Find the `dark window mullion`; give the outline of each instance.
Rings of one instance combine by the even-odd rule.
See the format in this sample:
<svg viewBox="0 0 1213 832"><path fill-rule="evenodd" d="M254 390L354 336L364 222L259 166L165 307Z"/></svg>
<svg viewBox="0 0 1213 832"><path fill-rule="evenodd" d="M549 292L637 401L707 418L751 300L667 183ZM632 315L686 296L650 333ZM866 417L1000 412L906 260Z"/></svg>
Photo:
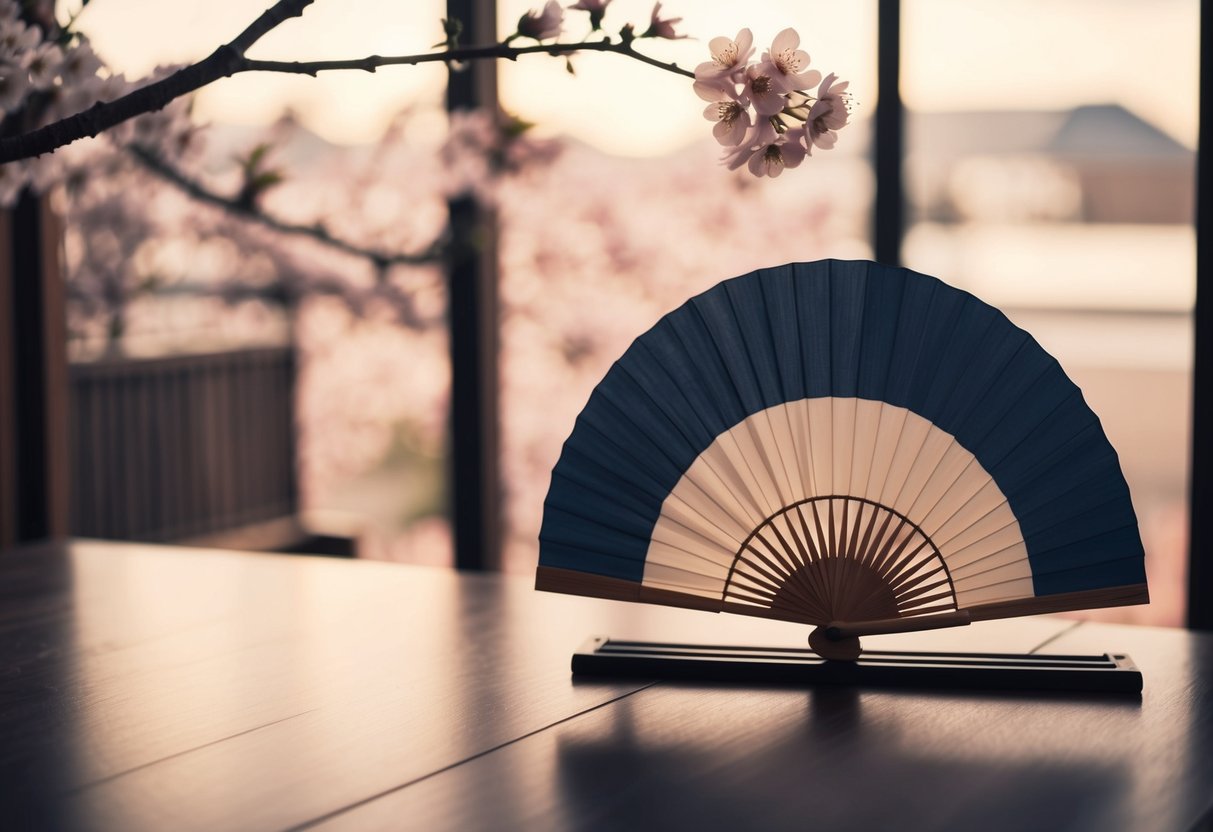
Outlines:
<svg viewBox="0 0 1213 832"><path fill-rule="evenodd" d="M1209 90L1204 80L1213 69L1209 62L1206 18L1209 2L1201 0L1201 26L1199 116L1199 132L1197 158L1196 219L1196 296L1194 317L1192 452L1190 466L1190 519L1187 623L1193 629L1213 630L1213 482L1213 434L1206 429L1213 425L1213 262L1208 247L1208 239L1213 230L1210 220L1210 165L1204 163L1203 154L1213 127L1209 122Z"/></svg>
<svg viewBox="0 0 1213 832"><path fill-rule="evenodd" d="M900 265L902 240L904 233L904 207L903 174L905 118L900 93L900 37L901 7L900 0L878 0L878 59L877 67L879 95L875 115L872 145L875 186L873 224L873 244L875 260L890 265Z"/></svg>
<svg viewBox="0 0 1213 832"><path fill-rule="evenodd" d="M454 564L458 569L499 569L501 527L498 422L498 330L496 218L469 197L459 197L449 203L451 252L447 268L447 294L451 372L448 484L447 490L454 543ZM487 59L448 73L447 110L497 109L496 62ZM482 45L497 42L495 0L446 0L447 18L463 22L461 44Z"/></svg>

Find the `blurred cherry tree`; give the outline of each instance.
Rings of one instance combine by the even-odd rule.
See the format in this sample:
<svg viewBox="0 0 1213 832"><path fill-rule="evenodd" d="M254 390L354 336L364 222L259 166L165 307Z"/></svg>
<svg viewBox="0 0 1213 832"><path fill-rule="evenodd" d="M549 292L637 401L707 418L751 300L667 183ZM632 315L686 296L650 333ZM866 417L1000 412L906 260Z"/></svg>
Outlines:
<svg viewBox="0 0 1213 832"><path fill-rule="evenodd" d="M588 14L594 31L601 31L609 0L583 0L564 9L553 0L519 19L516 32L495 46L461 47L459 23L445 20L438 60L493 59L532 52L613 51L693 79L718 145L652 161L613 160L582 146L533 139L527 125L500 113L454 113L440 143L420 141L416 125L426 113L404 112L373 148L331 148L292 161L292 149L316 140L291 119L235 145L190 121L189 99L176 94L147 106L147 90L180 79L194 67L164 68L136 84L109 72L71 21L55 20L51 2L0 0L0 145L17 161L0 164L0 204L9 204L27 190L48 194L64 218L70 325L77 355L140 351L142 343L187 338L191 349L290 338L300 352L299 408L301 489L305 505L325 504L345 484L402 454L433 460L443 455L449 386L442 267L447 246L447 200L466 193L497 207L501 223L503 330L502 406L507 502L507 567L529 568L549 473L573 418L611 361L661 314L720 279L764 264L865 251L836 225L840 190L828 180L809 193L770 178L832 144L847 119L846 85L811 69L794 32L786 29L756 61L749 30L710 42L707 61L693 73L637 53L634 40L682 37L657 3L646 28L626 24L601 40L560 44L566 11ZM449 545L442 522L441 481L428 479L399 539L381 541L376 554L407 559ZM310 0L279 1L266 14L300 13ZM19 142L40 136L59 149L42 156ZM722 146L732 173L711 171ZM72 131L98 128L99 137L75 142ZM354 59L321 69L368 69ZM293 71L255 61L253 69ZM240 35L239 57L252 40Z"/></svg>

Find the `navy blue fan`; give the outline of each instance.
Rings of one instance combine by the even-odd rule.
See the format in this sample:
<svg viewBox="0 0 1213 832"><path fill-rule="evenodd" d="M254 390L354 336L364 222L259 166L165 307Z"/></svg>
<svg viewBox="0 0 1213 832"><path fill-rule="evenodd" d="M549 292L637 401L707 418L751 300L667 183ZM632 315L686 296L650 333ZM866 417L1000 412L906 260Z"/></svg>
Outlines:
<svg viewBox="0 0 1213 832"><path fill-rule="evenodd" d="M561 451L545 504L536 588L551 591L761 616L824 626L850 626L855 633L924 628L992 618L1148 602L1142 542L1118 457L1080 391L1052 356L995 308L932 277L867 262L824 261L765 269L718 284L664 317L631 345L595 389Z"/></svg>

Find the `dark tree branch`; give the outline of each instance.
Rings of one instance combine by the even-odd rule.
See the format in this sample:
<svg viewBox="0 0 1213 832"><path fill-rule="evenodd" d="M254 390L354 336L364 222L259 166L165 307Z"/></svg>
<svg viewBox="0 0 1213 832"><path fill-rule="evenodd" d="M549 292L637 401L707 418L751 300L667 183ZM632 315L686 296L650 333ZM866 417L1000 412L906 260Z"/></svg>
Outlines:
<svg viewBox="0 0 1213 832"><path fill-rule="evenodd" d="M315 0L280 0L259 17L232 41L226 46L243 56L252 45L262 37L287 20L302 15L307 6L312 4Z"/></svg>
<svg viewBox="0 0 1213 832"><path fill-rule="evenodd" d="M201 88L220 78L231 76L246 59L225 45L200 62L184 68L169 76L110 102L100 102L77 114L23 134L0 139L0 164L42 155L83 138L96 136L102 132L136 116L159 110L177 98Z"/></svg>
<svg viewBox="0 0 1213 832"><path fill-rule="evenodd" d="M303 282L289 279L279 279L265 285L251 285L232 280L216 284L185 282L160 287L157 291L160 295L217 298L229 305L258 301L284 306L293 306L306 297L329 296L341 300L352 313L363 316L375 301L388 304L400 324L415 331L422 331L441 325L445 319L443 315L432 317L419 315L410 293L391 283L377 283L371 287L358 288L334 277L316 277Z"/></svg>
<svg viewBox="0 0 1213 832"><path fill-rule="evenodd" d="M446 63L490 59L516 60L520 56L531 54L566 55L576 52L608 52L626 56L669 72L692 78L695 74L671 62L664 62L635 51L629 44L605 38L599 41L568 43L539 44L523 47L514 47L503 43L486 46L460 48L435 53L401 56L385 56L373 55L357 59L298 62L259 60L247 60L241 71L259 71L314 75L320 72L342 70L359 70L373 73L379 67L397 65L413 65L438 62Z"/></svg>
<svg viewBox="0 0 1213 832"><path fill-rule="evenodd" d="M218 207L231 214L282 234L305 236L341 252L370 260L375 267L381 271L393 265L421 265L439 263L443 257L446 247L444 241L437 241L424 250L414 253L393 253L358 245L334 236L322 225L301 225L284 222L236 198L216 193L178 170L149 148L132 145L127 148L130 155L145 168L178 188L195 200Z"/></svg>
<svg viewBox="0 0 1213 832"><path fill-rule="evenodd" d="M372 72L380 66L496 59L516 60L520 56L530 54L566 55L586 51L615 53L681 76L693 77L693 73L673 63L660 61L633 50L631 40L612 41L609 37L595 42L540 44L517 48L506 44L461 48L426 54L401 56L369 56L360 59L302 62L252 60L244 56L243 51L260 37L287 19L300 15L313 0L281 0L232 41L220 47L204 60L110 102L100 102L82 112L24 134L0 139L0 163L38 156L86 137L92 137L133 117L158 110L180 96L193 92L217 80L243 72L262 71L314 75L324 71L357 70Z"/></svg>
<svg viewBox="0 0 1213 832"><path fill-rule="evenodd" d="M287 20L299 16L315 0L279 0L229 43L221 46L205 59L182 69L165 78L134 91L111 102L98 102L85 111L29 132L0 139L0 163L38 156L86 137L92 137L135 116L159 110L175 99L243 70L247 62L244 52L267 33Z"/></svg>

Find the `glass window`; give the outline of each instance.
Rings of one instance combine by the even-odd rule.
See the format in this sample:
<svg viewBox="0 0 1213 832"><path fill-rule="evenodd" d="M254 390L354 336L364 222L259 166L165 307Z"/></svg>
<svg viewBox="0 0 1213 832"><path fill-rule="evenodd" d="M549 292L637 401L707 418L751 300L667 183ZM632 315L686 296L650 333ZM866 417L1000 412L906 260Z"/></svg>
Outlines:
<svg viewBox="0 0 1213 832"><path fill-rule="evenodd" d="M944 278L1002 308L1061 361L1100 418L1123 463L1146 546L1152 605L1083 614L1113 620L1180 626L1184 610L1193 299L1195 290L1194 171L1198 103L1199 5L1195 0L1170 0L1149 4L1035 0L1009 5L943 0L912 0L903 7L903 96L908 112L906 179L911 220L902 251L908 267Z"/></svg>
<svg viewBox="0 0 1213 832"><path fill-rule="evenodd" d="M180 189L134 165L116 165L109 177L95 173L65 208L76 386L97 374L121 375L121 383L89 386L87 399L77 391L75 424L99 433L77 432L77 445L102 446L119 441L111 430L161 409L154 430L165 448L183 443L191 418L204 425L205 453L182 478L163 466L173 511L156 509L137 533L115 527L111 536L297 547L265 527L263 536L230 535L289 513L290 472L259 491L256 511L242 489L266 478L259 452L290 433L305 533L359 537L361 555L418 562L450 564L450 537L445 510L445 454L449 368L441 264L377 266L370 257L339 251L304 234L284 234L187 198ZM312 77L251 72L221 81L199 92L192 116L208 126L182 168L215 193L234 195L242 188L241 166L264 143L263 167L284 180L256 198L263 211L285 224L316 227L367 252L403 253L423 251L446 227L446 200L438 153L447 70L434 64ZM112 70L140 79L158 65L196 61L247 26L263 8L236 0L134 1L86 6L77 23ZM249 52L255 58L299 60L424 52L441 36L442 2L354 1L316 4L269 34ZM294 369L271 386L243 370L251 346L285 354L280 366ZM78 524L122 509L104 504L105 481L77 497ZM154 489L133 501L159 505ZM272 404L280 418L259 419ZM205 353L199 364L179 358Z"/></svg>
<svg viewBox="0 0 1213 832"><path fill-rule="evenodd" d="M505 567L519 572L534 569L544 498L563 442L594 386L629 344L667 312L720 281L765 266L830 257L870 258L871 170L867 155L867 122L875 106L875 2L837 3L760 0L746 4L666 3L662 10L684 18L677 28L696 40L638 43L637 49L690 68L709 58L707 41L750 27L759 55L782 28L795 27L814 66L850 80L855 100L854 123L843 131L834 151L818 153L776 180L758 180L745 172L731 173L716 165L720 152L689 81L614 55L574 56L575 77L565 71L563 59L536 57L498 66L503 107L536 125L540 134L560 141L555 161L518 184L502 201L502 425L508 528ZM610 5L603 26L613 31L630 21L645 29L653 3L619 0ZM504 38L534 1L507 0L499 5L499 31ZM578 38L586 15L568 13L566 31Z"/></svg>

